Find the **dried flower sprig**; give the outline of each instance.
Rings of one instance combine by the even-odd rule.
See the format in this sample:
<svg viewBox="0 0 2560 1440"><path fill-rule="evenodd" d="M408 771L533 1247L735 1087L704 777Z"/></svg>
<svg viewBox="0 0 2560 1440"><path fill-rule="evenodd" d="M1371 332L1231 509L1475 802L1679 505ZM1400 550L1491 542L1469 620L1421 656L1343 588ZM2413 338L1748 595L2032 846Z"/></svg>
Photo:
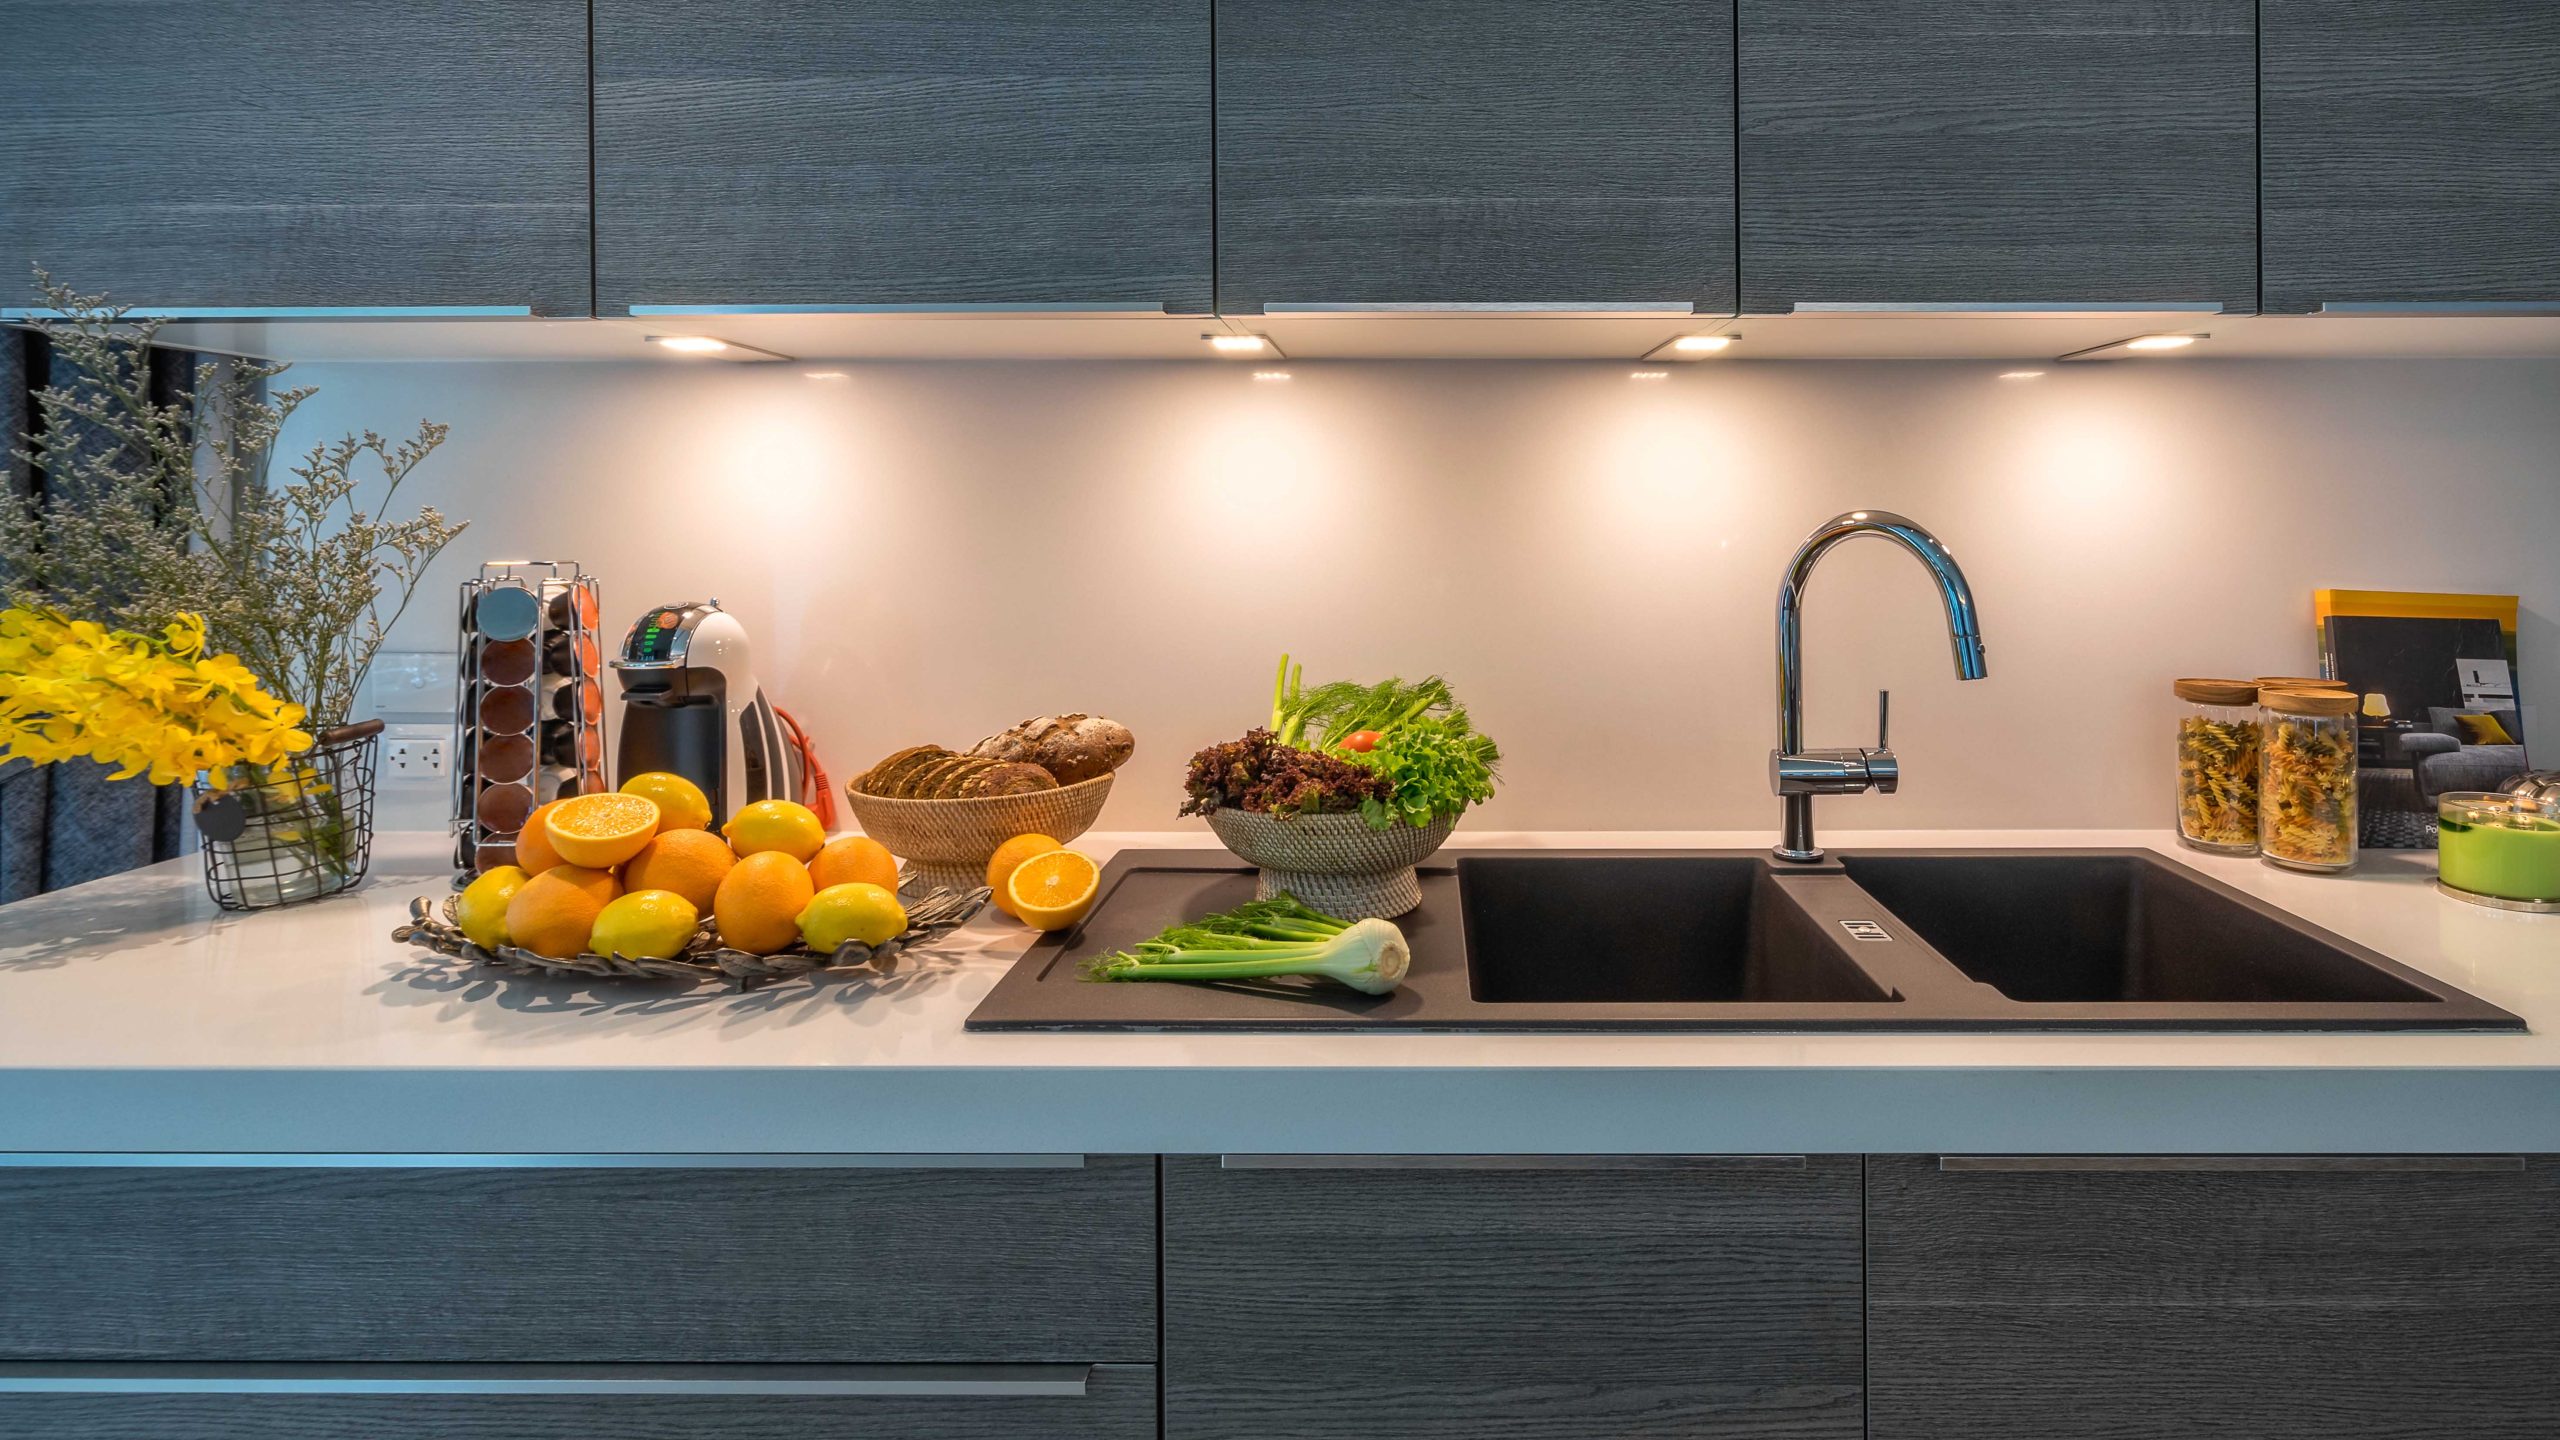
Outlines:
<svg viewBox="0 0 2560 1440"><path fill-rule="evenodd" d="M304 709L273 697L235 654L206 655L204 621L191 613L177 616L158 638L52 612L13 607L0 611L0 761L19 757L38 765L85 757L119 767L111 779L147 775L154 785L181 783L203 773L214 789L227 789L236 766L273 766L313 746L313 737L300 727Z"/></svg>
<svg viewBox="0 0 2560 1440"><path fill-rule="evenodd" d="M36 281L50 315L40 326L74 375L37 393L42 424L15 454L46 473L54 502L0 491L0 577L11 603L89 616L132 630L149 630L179 611L201 614L213 636L281 695L300 702L323 729L350 719L366 672L430 562L464 528L427 506L405 520L386 517L401 482L446 439L447 426L422 421L414 437L395 443L372 431L310 446L283 486L271 483L279 436L313 388L270 389L285 365L229 359L197 366L191 395L176 401L154 398L148 355L164 323L59 284L39 267ZM379 469L384 483L370 505L360 503L361 469Z"/></svg>

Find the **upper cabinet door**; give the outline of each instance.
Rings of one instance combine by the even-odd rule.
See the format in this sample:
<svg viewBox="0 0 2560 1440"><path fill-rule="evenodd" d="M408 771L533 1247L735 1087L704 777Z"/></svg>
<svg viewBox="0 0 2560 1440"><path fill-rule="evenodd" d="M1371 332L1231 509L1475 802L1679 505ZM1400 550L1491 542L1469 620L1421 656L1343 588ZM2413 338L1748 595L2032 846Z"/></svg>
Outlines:
<svg viewBox="0 0 2560 1440"><path fill-rule="evenodd" d="M1219 0L1216 36L1219 308L1236 313L1289 305L1672 305L1730 313L1734 300L1731 6L1724 0L1612 0L1604 5L1517 0Z"/></svg>
<svg viewBox="0 0 2560 1440"><path fill-rule="evenodd" d="M2265 0L2263 37L2264 283L2268 310L2305 311L2328 305L2408 306L2560 302L2560 4L2533 0Z"/></svg>
<svg viewBox="0 0 2560 1440"><path fill-rule="evenodd" d="M1739 0L1743 309L1768 313L1808 304L1939 307L2188 304L2254 310L2257 295L2254 0Z"/></svg>
<svg viewBox="0 0 2560 1440"><path fill-rule="evenodd" d="M963 5L914 0L771 0L595 0L597 291L604 314L638 305L858 307L1065 306L1206 310L1211 302L1209 0L980 0Z"/></svg>
<svg viewBox="0 0 2560 1440"><path fill-rule="evenodd" d="M315 0L261 4L176 0L0 0L0 46L11 58L0 108L0 308L27 305L29 265L40 262L66 284L140 306L232 309L469 307L579 316L589 311L586 6L576 0Z"/></svg>

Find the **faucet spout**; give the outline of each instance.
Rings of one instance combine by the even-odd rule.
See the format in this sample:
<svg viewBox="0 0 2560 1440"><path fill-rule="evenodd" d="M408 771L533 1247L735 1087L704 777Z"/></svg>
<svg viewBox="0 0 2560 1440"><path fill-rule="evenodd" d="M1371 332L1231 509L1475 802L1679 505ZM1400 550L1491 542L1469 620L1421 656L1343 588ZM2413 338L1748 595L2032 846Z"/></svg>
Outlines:
<svg viewBox="0 0 2560 1440"><path fill-rule="evenodd" d="M1832 518L1809 535L1793 556L1780 583L1777 606L1778 746L1772 757L1772 786L1782 800L1782 837L1774 852L1780 859L1807 862L1822 858L1814 837L1811 802L1815 793L1856 793L1871 788L1892 789L1899 766L1881 738L1873 750L1808 752L1803 743L1801 616L1805 586L1815 565L1838 543L1861 536L1875 536L1900 544L1929 570L1944 609L1957 679L1978 680L1988 672L1974 599L1966 578L1945 545L1928 530L1904 516L1884 511L1853 511Z"/></svg>

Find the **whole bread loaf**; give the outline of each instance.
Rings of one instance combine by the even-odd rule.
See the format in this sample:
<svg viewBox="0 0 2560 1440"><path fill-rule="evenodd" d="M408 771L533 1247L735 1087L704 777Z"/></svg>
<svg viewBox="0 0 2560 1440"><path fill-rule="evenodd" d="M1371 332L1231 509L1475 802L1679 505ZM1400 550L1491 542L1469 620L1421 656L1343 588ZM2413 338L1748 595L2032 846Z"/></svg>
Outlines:
<svg viewBox="0 0 2560 1440"><path fill-rule="evenodd" d="M970 755L1009 763L1037 765L1062 785L1076 784L1112 772L1129 759L1134 750L1134 737L1127 727L1105 717L1074 713L1034 717L981 741L969 751Z"/></svg>

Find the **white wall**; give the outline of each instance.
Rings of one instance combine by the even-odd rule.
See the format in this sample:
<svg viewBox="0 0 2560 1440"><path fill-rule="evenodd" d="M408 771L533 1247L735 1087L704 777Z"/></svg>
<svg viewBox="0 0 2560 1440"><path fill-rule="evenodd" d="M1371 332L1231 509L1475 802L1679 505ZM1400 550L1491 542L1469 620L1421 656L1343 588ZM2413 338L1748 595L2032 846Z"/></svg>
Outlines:
<svg viewBox="0 0 2560 1440"><path fill-rule="evenodd" d="M715 595L749 625L769 690L814 727L839 780L904 743L959 744L1043 710L1088 709L1125 720L1141 741L1103 824L1172 829L1184 758L1260 719L1276 655L1294 650L1315 678L1443 671L1508 754L1502 794L1475 824L1552 829L1771 827L1772 595L1782 563L1815 522L1850 507L1897 508L1936 530L1968 569L1981 606L1992 676L1958 686L1925 574L1891 546L1856 543L1824 562L1808 603L1810 740L1865 742L1877 687L1893 689L1902 793L1822 802L1825 827L2154 825L2169 813L2171 677L2308 671L2316 658L2309 597L2316 586L2520 593L2529 743L2560 765L2560 429L2560 364L2537 362L2158 362L2060 367L2028 383L1975 364L1695 364L1653 383L1606 364L1299 365L1283 384L1225 365L899 365L811 381L798 366L324 365L294 372L322 389L300 434L449 420L454 438L411 484L471 526L395 643L449 650L450 587L486 556L569 556L600 573L614 628L652 603Z"/></svg>

